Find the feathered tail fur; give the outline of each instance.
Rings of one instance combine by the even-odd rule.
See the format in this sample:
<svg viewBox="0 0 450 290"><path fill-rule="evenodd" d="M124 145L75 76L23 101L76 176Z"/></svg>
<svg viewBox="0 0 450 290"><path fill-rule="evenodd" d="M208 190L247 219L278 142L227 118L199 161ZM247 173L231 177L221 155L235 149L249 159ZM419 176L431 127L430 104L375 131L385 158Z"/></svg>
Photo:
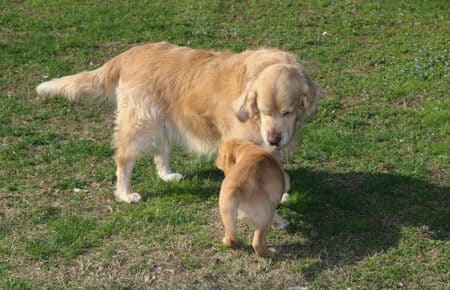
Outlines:
<svg viewBox="0 0 450 290"><path fill-rule="evenodd" d="M115 97L115 89L117 85L120 73L120 68L116 57L96 70L90 71L86 71L76 74L50 80L37 86L36 90L39 95L44 96L61 96L73 100L84 98L88 98L105 97L110 99Z"/></svg>

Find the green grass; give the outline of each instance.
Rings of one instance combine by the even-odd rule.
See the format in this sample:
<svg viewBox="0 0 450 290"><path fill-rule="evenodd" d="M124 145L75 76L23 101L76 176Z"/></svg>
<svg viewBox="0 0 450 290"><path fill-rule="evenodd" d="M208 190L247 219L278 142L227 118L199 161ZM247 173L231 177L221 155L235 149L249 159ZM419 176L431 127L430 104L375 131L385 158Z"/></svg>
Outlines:
<svg viewBox="0 0 450 290"><path fill-rule="evenodd" d="M386 288L443 289L450 287L450 218L449 155L450 133L449 64L450 6L444 1L87 1L0 1L0 289L66 288L231 288L262 289L300 287L316 288ZM291 200L279 210L291 222L287 230L269 233L269 244L278 250L270 260L258 259L251 248L252 229L243 224L239 224L240 246L232 251L221 245L223 231L218 210L218 193L222 175L210 160L176 150L172 166L186 176L181 182L165 183L157 178L151 158L140 159L132 176L134 188L143 195L144 201L136 206L116 202L113 197L115 173L111 143L115 108L105 103L72 103L60 98L38 99L34 90L37 84L54 77L96 68L111 57L137 44L163 40L192 47L239 51L248 48L277 47L290 51L303 59L312 76L325 90L318 117L305 123L296 154L284 164L292 180Z"/></svg>

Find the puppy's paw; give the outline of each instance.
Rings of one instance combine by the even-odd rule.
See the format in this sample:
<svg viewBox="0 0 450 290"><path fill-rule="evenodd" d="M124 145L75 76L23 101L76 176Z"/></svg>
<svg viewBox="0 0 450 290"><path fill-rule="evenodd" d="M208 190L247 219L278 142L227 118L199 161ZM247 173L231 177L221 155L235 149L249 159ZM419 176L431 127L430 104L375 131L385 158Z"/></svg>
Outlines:
<svg viewBox="0 0 450 290"><path fill-rule="evenodd" d="M283 193L280 203L284 203L287 202L290 196L289 193Z"/></svg>
<svg viewBox="0 0 450 290"><path fill-rule="evenodd" d="M268 248L264 249L258 249L260 250L255 249L256 254L261 257L264 258L268 258L272 257L275 253L275 249L273 248Z"/></svg>
<svg viewBox="0 0 450 290"><path fill-rule="evenodd" d="M134 192L130 194L115 194L117 200L122 201L128 203L137 203L141 201L142 199L141 195L138 193Z"/></svg>
<svg viewBox="0 0 450 290"><path fill-rule="evenodd" d="M228 237L224 237L223 240L223 244L228 247L231 248L235 247L237 244L237 242L235 240L227 238Z"/></svg>
<svg viewBox="0 0 450 290"><path fill-rule="evenodd" d="M171 173L167 174L163 176L160 177L165 181L177 181L182 179L183 177L183 175L178 173Z"/></svg>
<svg viewBox="0 0 450 290"><path fill-rule="evenodd" d="M289 221L280 216L277 212L274 212L273 218L272 221L272 228L275 230L280 230L284 229L289 225Z"/></svg>

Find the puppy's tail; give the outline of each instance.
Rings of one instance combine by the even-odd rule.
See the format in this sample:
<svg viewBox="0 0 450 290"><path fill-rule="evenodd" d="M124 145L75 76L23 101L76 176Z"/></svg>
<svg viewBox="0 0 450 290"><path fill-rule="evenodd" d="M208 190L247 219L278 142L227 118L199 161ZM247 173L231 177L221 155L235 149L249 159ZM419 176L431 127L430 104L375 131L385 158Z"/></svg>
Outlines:
<svg viewBox="0 0 450 290"><path fill-rule="evenodd" d="M115 96L115 89L116 89L120 74L120 67L116 58L114 58L96 70L90 71L86 71L76 74L50 80L37 86L36 90L39 96L61 96L71 100L76 100L82 98L91 99L97 97L105 97L112 100Z"/></svg>

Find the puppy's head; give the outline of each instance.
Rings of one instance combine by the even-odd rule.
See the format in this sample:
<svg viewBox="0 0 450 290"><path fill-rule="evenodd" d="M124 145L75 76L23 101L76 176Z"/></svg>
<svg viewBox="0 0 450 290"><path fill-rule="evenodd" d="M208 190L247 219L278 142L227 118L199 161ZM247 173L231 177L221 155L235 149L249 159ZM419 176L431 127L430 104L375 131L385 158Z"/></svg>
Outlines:
<svg viewBox="0 0 450 290"><path fill-rule="evenodd" d="M223 142L219 148L217 157L215 163L218 168L223 171L225 175L226 175L236 162L235 149L235 147L237 144L235 140L231 140Z"/></svg>
<svg viewBox="0 0 450 290"><path fill-rule="evenodd" d="M251 143L247 141L241 140L234 139L223 142L219 148L217 157L215 163L218 168L223 171L226 176L230 170L238 161L242 156L248 155L248 151L254 150L255 146Z"/></svg>
<svg viewBox="0 0 450 290"><path fill-rule="evenodd" d="M256 76L256 78L248 83L244 93L233 102L233 108L238 119L242 122L254 117L258 117L260 124L261 135L266 145L280 147L282 147L289 143L294 133L296 122L303 117L305 113L311 117L315 116L317 109L317 104L320 98L321 92L320 87L311 80L301 66L285 64L275 64L269 66Z"/></svg>

